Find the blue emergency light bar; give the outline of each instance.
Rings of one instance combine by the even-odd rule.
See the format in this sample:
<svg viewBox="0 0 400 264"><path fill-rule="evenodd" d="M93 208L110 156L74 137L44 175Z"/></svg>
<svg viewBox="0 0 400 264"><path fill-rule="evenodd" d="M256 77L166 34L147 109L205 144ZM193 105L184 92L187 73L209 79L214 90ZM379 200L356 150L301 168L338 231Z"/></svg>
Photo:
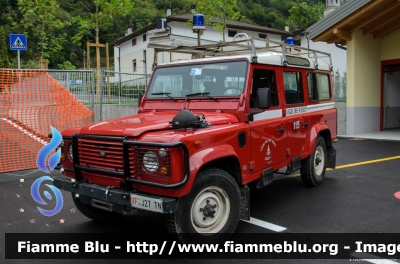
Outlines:
<svg viewBox="0 0 400 264"><path fill-rule="evenodd" d="M285 42L285 43L290 45L294 45L294 38L292 37L288 37Z"/></svg>
<svg viewBox="0 0 400 264"><path fill-rule="evenodd" d="M195 14L193 17L193 30L205 30L205 28L204 15L202 14Z"/></svg>

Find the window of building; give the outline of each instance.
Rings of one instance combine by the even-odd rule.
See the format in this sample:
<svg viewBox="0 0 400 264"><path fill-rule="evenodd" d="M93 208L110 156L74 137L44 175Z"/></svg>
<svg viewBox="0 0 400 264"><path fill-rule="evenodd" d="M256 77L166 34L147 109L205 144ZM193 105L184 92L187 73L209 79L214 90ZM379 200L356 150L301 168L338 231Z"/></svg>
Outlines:
<svg viewBox="0 0 400 264"><path fill-rule="evenodd" d="M133 60L133 72L136 72L137 70L137 64L136 60L137 59Z"/></svg>
<svg viewBox="0 0 400 264"><path fill-rule="evenodd" d="M147 42L146 41L147 37L146 39L146 34L144 34L143 37L143 42Z"/></svg>
<svg viewBox="0 0 400 264"><path fill-rule="evenodd" d="M265 34L259 34L259 38L264 39L266 39L267 35Z"/></svg>
<svg viewBox="0 0 400 264"><path fill-rule="evenodd" d="M237 33L237 31L233 30L228 30L228 37L234 37Z"/></svg>
<svg viewBox="0 0 400 264"><path fill-rule="evenodd" d="M298 104L304 103L304 99L302 82L301 73L299 72L284 72L284 83L285 91L286 103L287 105Z"/></svg>
<svg viewBox="0 0 400 264"><path fill-rule="evenodd" d="M132 46L135 46L136 44L136 38L132 39Z"/></svg>
<svg viewBox="0 0 400 264"><path fill-rule="evenodd" d="M308 73L307 75L308 91L309 100L312 101L318 101L329 100L332 98L330 86L329 77L327 74L317 73Z"/></svg>

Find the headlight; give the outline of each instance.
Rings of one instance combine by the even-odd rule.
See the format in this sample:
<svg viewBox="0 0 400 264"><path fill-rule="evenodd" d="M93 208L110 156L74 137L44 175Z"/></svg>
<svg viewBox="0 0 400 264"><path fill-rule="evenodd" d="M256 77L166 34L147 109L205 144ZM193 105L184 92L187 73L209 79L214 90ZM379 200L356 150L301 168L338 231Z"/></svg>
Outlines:
<svg viewBox="0 0 400 264"><path fill-rule="evenodd" d="M151 172L155 172L158 168L159 166L157 154L152 151L148 151L144 154L143 159L143 164L146 169Z"/></svg>
<svg viewBox="0 0 400 264"><path fill-rule="evenodd" d="M165 157L167 154L167 150L165 148L161 148L159 151L159 155L162 157Z"/></svg>
<svg viewBox="0 0 400 264"><path fill-rule="evenodd" d="M69 154L71 158L72 159L73 159L73 155L72 144L70 144L69 149Z"/></svg>

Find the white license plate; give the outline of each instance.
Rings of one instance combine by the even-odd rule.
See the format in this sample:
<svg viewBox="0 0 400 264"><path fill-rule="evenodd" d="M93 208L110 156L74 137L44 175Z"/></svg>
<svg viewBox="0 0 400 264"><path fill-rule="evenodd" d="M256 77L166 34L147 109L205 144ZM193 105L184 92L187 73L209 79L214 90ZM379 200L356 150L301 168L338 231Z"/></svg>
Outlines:
<svg viewBox="0 0 400 264"><path fill-rule="evenodd" d="M150 211L159 212L163 213L162 203L161 199L157 198L152 198L144 196L133 194L131 194L130 197L131 199L131 203L132 207Z"/></svg>

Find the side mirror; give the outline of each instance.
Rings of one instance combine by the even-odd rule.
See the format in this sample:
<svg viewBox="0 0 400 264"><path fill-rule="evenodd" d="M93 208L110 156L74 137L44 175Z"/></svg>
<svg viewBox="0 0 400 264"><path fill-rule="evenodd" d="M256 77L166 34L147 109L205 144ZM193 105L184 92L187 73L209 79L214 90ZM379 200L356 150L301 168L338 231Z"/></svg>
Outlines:
<svg viewBox="0 0 400 264"><path fill-rule="evenodd" d="M138 98L138 108L139 110L142 99L144 95L143 93L139 93Z"/></svg>
<svg viewBox="0 0 400 264"><path fill-rule="evenodd" d="M270 89L268 88L258 88L257 91L258 105L260 109L266 109L270 108L271 104L271 96Z"/></svg>

